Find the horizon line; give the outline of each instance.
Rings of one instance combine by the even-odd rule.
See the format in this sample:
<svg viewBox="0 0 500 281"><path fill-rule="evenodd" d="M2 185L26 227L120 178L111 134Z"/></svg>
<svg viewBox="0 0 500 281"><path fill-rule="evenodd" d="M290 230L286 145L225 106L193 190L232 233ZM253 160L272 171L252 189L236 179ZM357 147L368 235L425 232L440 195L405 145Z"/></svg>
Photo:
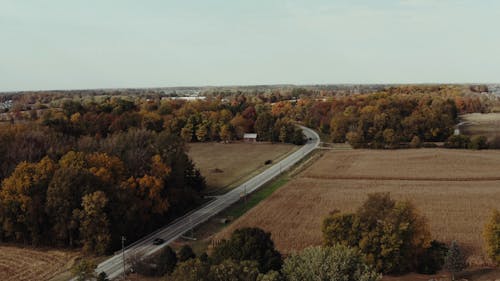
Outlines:
<svg viewBox="0 0 500 281"><path fill-rule="evenodd" d="M44 89L30 89L14 90L0 91L0 94L8 94L28 92L55 92L62 91L60 92L83 91L104 91L121 90L162 89L171 89L180 88L193 89L200 88L198 89L209 88L225 88L238 87L242 88L261 87L304 87L327 86L391 86L414 85L490 85L500 85L500 82L488 82L484 83L478 82L422 82L400 83L384 83L379 82L375 83L299 83L287 83L265 84L225 84L217 85L213 84L199 85L189 85L167 86L155 86L133 87L114 87L92 88L70 88L62 89L64 88Z"/></svg>

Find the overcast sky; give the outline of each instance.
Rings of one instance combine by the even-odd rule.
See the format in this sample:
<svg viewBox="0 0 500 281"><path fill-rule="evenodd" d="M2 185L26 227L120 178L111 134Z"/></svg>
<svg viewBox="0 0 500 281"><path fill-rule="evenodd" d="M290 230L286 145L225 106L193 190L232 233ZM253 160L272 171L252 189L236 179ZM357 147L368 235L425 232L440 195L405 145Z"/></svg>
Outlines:
<svg viewBox="0 0 500 281"><path fill-rule="evenodd" d="M351 83L500 82L500 1L488 0L302 0L284 1L262 0L181 0L175 1L157 0L43 0L0 0L0 91L39 89L67 89L221 85Z"/></svg>

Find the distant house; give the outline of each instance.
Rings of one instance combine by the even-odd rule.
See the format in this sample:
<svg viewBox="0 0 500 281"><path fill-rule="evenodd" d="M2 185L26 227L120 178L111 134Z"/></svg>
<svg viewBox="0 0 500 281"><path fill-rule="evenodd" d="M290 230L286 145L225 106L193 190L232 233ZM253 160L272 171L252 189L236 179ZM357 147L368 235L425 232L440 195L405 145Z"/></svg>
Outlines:
<svg viewBox="0 0 500 281"><path fill-rule="evenodd" d="M255 133L245 133L243 137L244 141L247 142L257 142L257 134Z"/></svg>

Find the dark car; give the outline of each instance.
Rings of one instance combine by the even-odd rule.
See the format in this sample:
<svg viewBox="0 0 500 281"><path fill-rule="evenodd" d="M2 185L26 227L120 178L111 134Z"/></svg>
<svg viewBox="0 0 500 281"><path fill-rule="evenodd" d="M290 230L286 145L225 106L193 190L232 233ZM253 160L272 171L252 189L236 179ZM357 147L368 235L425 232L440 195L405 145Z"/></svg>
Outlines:
<svg viewBox="0 0 500 281"><path fill-rule="evenodd" d="M156 245L160 245L164 243L165 241L164 239L160 238L156 238L153 240L153 244Z"/></svg>

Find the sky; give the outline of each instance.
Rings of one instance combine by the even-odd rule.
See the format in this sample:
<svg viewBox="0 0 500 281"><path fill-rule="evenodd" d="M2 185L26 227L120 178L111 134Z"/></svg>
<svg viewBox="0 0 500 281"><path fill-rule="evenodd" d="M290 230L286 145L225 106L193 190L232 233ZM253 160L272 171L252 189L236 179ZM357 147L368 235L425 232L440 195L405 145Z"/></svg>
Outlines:
<svg viewBox="0 0 500 281"><path fill-rule="evenodd" d="M490 0L267 0L178 0L134 0L0 0L0 91L68 89L148 87L228 85L375 83L477 83L500 82L500 1Z"/></svg>

